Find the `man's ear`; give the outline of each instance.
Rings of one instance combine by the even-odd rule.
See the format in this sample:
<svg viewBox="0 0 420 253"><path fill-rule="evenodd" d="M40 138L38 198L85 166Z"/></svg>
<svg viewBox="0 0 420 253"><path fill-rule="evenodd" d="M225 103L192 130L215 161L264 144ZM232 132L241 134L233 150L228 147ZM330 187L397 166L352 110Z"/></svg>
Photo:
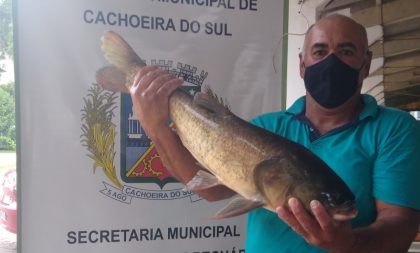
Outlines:
<svg viewBox="0 0 420 253"><path fill-rule="evenodd" d="M372 55L373 55L371 51L367 51L366 54L366 63L364 67L365 71L363 78L365 78L369 76L370 67L371 65Z"/></svg>
<svg viewBox="0 0 420 253"><path fill-rule="evenodd" d="M303 56L302 53L299 53L299 69L301 78L304 78L305 65L303 60Z"/></svg>

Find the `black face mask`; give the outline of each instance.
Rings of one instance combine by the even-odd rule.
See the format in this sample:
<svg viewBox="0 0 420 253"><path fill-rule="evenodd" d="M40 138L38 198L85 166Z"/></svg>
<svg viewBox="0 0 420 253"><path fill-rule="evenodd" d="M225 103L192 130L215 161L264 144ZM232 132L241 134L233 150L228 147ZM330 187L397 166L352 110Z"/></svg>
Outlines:
<svg viewBox="0 0 420 253"><path fill-rule="evenodd" d="M363 63L360 69L354 69L342 61L335 55L332 54L323 60L306 68L304 75L304 81L306 89L313 98L322 106L326 108L335 108L345 103L348 99L354 95L357 90L359 73L364 64Z"/></svg>

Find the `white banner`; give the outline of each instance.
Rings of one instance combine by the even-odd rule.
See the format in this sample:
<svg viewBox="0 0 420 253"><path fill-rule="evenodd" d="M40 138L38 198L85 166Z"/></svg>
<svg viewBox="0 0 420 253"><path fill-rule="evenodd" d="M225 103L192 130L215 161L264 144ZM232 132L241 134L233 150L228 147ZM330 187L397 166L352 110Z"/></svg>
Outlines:
<svg viewBox="0 0 420 253"><path fill-rule="evenodd" d="M158 65L187 79L186 85L196 90L207 84L229 104L232 111L246 120L260 113L280 109L280 68L276 67L281 56L281 44L283 21L283 1L275 0L101 0L45 1L17 0L16 58L19 111L20 207L20 253L73 252L166 252L187 253L244 252L243 242L246 235L246 216L216 221L210 218L228 202L224 201L210 203L187 191L168 174L162 165L154 148L142 131L141 126L133 115L129 97L104 91L95 84L95 71L107 64L100 49L100 38L104 31L112 30L120 34L148 64Z"/></svg>

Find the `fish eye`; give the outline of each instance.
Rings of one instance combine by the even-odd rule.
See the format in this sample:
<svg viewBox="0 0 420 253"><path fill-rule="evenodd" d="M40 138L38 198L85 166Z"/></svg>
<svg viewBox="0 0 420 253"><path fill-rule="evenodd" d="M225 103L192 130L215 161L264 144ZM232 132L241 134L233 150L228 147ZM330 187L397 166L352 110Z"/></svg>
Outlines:
<svg viewBox="0 0 420 253"><path fill-rule="evenodd" d="M340 194L337 192L333 193L329 192L322 192L320 193L322 201L322 202L330 207L335 207L339 205L341 201L340 200Z"/></svg>

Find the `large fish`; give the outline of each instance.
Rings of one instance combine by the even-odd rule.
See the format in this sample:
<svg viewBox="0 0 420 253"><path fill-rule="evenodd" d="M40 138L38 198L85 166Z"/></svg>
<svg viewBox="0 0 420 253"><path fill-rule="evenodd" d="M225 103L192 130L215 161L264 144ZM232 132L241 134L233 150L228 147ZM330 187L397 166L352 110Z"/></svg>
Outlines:
<svg viewBox="0 0 420 253"><path fill-rule="evenodd" d="M216 214L214 218L225 218L242 214L256 208L263 207L273 211L278 206L286 203L291 196L300 199L306 209L310 211L309 204L311 200L318 200L323 204L335 220L348 220L356 216L355 200L354 196L345 183L319 158L301 145L244 121L230 112L227 108L203 93L197 93L194 97L180 90L176 90L170 97L169 106L170 117L183 144L203 167L187 185L188 190L201 190L222 184L228 187L240 195ZM114 91L126 92L133 82L134 76L138 69L144 67L145 63L119 35L111 31L106 31L102 38L102 48L105 57L112 66L101 68L97 73L97 81L105 88Z"/></svg>

